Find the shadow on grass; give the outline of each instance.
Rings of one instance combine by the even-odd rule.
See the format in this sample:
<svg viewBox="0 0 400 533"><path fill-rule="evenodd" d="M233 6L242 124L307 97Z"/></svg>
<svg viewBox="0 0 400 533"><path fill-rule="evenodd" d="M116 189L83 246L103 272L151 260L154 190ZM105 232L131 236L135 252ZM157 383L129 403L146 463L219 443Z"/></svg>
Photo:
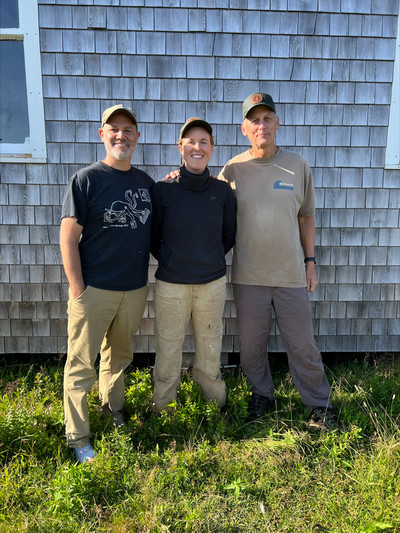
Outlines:
<svg viewBox="0 0 400 533"><path fill-rule="evenodd" d="M224 370L223 377L227 386L227 404L222 413L214 402L205 401L189 371L183 371L176 404L172 412L164 412L159 417L151 411L153 385L150 367L130 366L126 373L125 412L127 427L123 431L134 447L144 453L158 448L161 452L173 445L177 450L206 440L212 445L222 440L235 441L264 438L290 431L308 432L311 439L317 438L320 431L308 427L308 414L289 375L286 357L282 354L273 354L270 358L276 389L275 410L267 414L262 420L249 424L245 423L250 392L240 368L236 367ZM63 357L43 357L0 358L0 389L2 393L0 435L0 459L4 464L15 453L33 453L39 459L51 456L64 439L62 396ZM328 377L332 385L334 409L345 431L356 426L366 439L399 426L400 394L396 394L400 373L400 359L398 354L366 354L362 356L345 354L325 354L324 358ZM97 385L93 387L88 399L93 440L111 437L115 432L110 419L104 418L99 406ZM61 453L64 458L70 457L64 446Z"/></svg>

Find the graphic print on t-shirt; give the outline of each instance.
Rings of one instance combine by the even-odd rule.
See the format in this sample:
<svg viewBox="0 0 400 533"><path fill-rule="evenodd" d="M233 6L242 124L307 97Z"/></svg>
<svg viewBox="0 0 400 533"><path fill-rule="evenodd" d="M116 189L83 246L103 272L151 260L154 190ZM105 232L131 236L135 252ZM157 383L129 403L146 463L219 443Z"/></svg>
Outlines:
<svg viewBox="0 0 400 533"><path fill-rule="evenodd" d="M143 202L151 202L149 191L146 189L138 189L139 195L137 192L133 193L131 189L125 192L125 201L121 200L117 200L112 203L109 209L105 209L104 217L103 221L110 224L104 227L117 227L126 226L129 224L132 229L137 228L136 218L143 224L145 224L147 219L151 212L150 208L138 209L137 206L137 202L140 194L140 200Z"/></svg>
<svg viewBox="0 0 400 533"><path fill-rule="evenodd" d="M294 187L292 183L283 182L282 180L276 180L273 186L274 189L281 189L290 190L294 190Z"/></svg>

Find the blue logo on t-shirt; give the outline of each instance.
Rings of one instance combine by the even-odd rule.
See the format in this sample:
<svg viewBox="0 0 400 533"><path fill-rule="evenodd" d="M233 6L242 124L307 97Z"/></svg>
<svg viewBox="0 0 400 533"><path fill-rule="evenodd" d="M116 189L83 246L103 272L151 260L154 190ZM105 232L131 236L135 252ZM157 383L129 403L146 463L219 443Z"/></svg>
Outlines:
<svg viewBox="0 0 400 533"><path fill-rule="evenodd" d="M276 189L294 190L293 184L289 183L283 182L280 180L279 180L275 182L273 188Z"/></svg>

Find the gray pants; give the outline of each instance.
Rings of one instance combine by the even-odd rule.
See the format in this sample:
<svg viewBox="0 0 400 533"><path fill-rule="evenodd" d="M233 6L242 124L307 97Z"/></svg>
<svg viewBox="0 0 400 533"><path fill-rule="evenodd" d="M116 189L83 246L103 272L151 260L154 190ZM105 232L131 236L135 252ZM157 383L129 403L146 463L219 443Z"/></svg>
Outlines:
<svg viewBox="0 0 400 533"><path fill-rule="evenodd" d="M278 327L287 353L290 372L293 380L301 396L303 403L309 408L318 406L331 407L330 399L331 395L330 386L324 371L321 355L315 343L312 325L311 305L306 288L284 288L235 284L233 285L237 316L237 322L241 345L241 363L249 385L255 393L274 399L274 388L269 365L267 349L269 336L272 305L276 315Z"/></svg>

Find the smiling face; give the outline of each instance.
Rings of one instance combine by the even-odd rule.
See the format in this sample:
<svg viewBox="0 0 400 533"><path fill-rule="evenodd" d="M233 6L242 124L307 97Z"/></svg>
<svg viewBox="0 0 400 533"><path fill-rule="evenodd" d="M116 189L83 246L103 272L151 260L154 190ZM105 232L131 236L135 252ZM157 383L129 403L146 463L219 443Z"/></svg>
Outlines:
<svg viewBox="0 0 400 533"><path fill-rule="evenodd" d="M187 130L178 147L183 159L184 164L188 171L196 174L200 174L204 172L210 159L213 148L213 141L211 136L203 127L194 127Z"/></svg>
<svg viewBox="0 0 400 533"><path fill-rule="evenodd" d="M120 169L129 169L131 158L136 148L140 134L137 130L137 126L133 122L125 113L114 113L105 125L99 131L101 139L105 146L106 152L106 156L103 161L110 166Z"/></svg>
<svg viewBox="0 0 400 533"><path fill-rule="evenodd" d="M279 118L269 107L262 105L255 107L249 112L241 126L243 135L248 137L252 147L251 151L254 157L269 157L276 152L275 140L276 132L279 128Z"/></svg>

